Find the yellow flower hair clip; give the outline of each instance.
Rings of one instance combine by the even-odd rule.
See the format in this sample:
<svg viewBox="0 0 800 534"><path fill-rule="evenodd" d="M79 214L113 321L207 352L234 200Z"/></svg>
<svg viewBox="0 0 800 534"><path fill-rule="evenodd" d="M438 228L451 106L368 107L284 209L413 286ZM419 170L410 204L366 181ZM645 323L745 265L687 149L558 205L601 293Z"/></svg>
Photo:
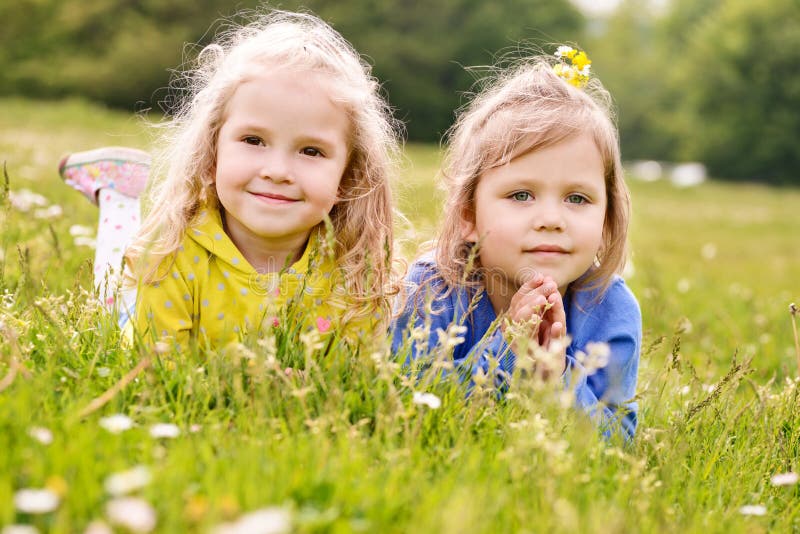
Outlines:
<svg viewBox="0 0 800 534"><path fill-rule="evenodd" d="M560 61L553 66L553 71L573 86L580 88L586 85L590 78L590 73L591 61L584 51L580 51L568 46L559 46L554 55Z"/></svg>

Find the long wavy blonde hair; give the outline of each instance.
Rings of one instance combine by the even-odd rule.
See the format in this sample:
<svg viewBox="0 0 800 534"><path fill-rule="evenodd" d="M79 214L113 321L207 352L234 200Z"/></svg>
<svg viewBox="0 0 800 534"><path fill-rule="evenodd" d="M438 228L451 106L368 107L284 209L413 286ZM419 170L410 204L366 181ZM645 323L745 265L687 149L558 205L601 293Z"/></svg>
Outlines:
<svg viewBox="0 0 800 534"><path fill-rule="evenodd" d="M623 269L626 259L626 244L630 210L630 196L623 177L618 136L614 121L610 96L597 79L593 77L583 89L572 86L554 72L552 61L543 55L522 61L484 80L483 88L461 112L447 135L448 144L442 173L447 191L442 228L435 243L436 257L442 278L451 287L466 284L479 284L481 279L480 250L475 244L464 239L464 229L475 222L475 192L481 176L488 170L504 164L519 155L546 147L580 133L588 133L597 145L603 160L607 202L602 241L595 266L570 286L571 290L599 288L601 293L611 283L613 275Z"/></svg>
<svg viewBox="0 0 800 534"><path fill-rule="evenodd" d="M172 85L178 89L178 101L169 121L158 127L163 128L152 174L156 181L149 191L148 210L140 231L126 253L126 263L134 281L149 282L158 279L163 263L173 258L187 230L196 220L203 206L220 207L214 183L217 141L227 103L241 83L267 70L281 68L298 75L308 72L324 78L331 89L331 99L344 109L351 123L349 160L340 182L338 202L329 214L334 240L334 257L344 276L344 289L357 305L346 315L351 316L387 309L387 288L393 288L392 263L393 243L391 181L398 161L400 125L394 119L369 66L344 38L323 21L311 14L272 10L249 13L250 22L222 31L213 44L206 46L184 72L175 77Z"/></svg>

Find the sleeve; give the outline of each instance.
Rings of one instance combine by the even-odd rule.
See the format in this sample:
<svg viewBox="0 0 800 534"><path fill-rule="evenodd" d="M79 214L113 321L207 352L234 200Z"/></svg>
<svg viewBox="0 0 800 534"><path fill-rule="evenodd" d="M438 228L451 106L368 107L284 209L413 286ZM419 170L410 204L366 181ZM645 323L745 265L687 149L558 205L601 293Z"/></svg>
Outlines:
<svg viewBox="0 0 800 534"><path fill-rule="evenodd" d="M139 339L145 343L153 343L160 340L171 339L179 345L184 347L188 346L192 331L193 303L192 288L181 275L177 264L173 264L168 273L163 279L149 283L141 283L138 288L133 324L133 334L135 339Z"/></svg>
<svg viewBox="0 0 800 534"><path fill-rule="evenodd" d="M479 371L485 376L493 375L494 385L499 391L503 392L507 390L516 361L516 356L508 344L500 328L494 327L488 330L486 335L468 352L467 361L476 363L472 370L473 380L476 380L475 376Z"/></svg>
<svg viewBox="0 0 800 534"><path fill-rule="evenodd" d="M486 376L492 373L495 386L504 390L514 366L514 356L500 331L489 318L468 312L472 307L466 295L448 288L438 274L433 264L419 262L414 265L406 278L405 298L391 325L392 351L396 359L403 361L407 367L415 363L424 367L427 357L441 350L451 351L455 371L463 381L470 381L470 390L478 372Z"/></svg>
<svg viewBox="0 0 800 534"><path fill-rule="evenodd" d="M606 436L619 433L628 441L634 436L638 421L638 406L634 399L636 391L641 342L641 313L636 299L620 279L608 291L596 313L592 313L589 320L580 325L584 331L575 335L581 339L579 346L571 346L567 356L567 372L565 376L568 385L574 389L576 406L583 409L595 420ZM608 345L607 364L595 371L591 365L583 366L579 360L585 358L592 359L590 343L600 343Z"/></svg>
<svg viewBox="0 0 800 534"><path fill-rule="evenodd" d="M431 265L416 263L412 267L405 280L404 292L390 327L392 353L407 365L421 356L430 353L439 343L439 332L446 331L454 319L454 308L443 295L444 291L443 283L436 279L436 273Z"/></svg>

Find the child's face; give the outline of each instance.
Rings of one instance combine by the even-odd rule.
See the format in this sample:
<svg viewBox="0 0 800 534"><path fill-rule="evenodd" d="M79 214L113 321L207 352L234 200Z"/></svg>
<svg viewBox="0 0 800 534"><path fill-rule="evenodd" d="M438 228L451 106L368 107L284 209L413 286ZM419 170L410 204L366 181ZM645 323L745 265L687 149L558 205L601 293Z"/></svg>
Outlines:
<svg viewBox="0 0 800 534"><path fill-rule="evenodd" d="M587 133L565 139L557 144L523 154L505 165L488 170L479 179L475 194L475 223L465 225L465 239L481 243L479 255L486 276L487 288L494 302L508 302L520 286L536 272L551 276L563 294L569 284L582 275L592 264L601 245L607 202L602 157L596 145Z"/></svg>
<svg viewBox="0 0 800 534"><path fill-rule="evenodd" d="M276 260L278 266L283 266L287 255L299 259L312 228L320 223L336 203L338 187L348 160L348 144L349 120L344 110L332 101L325 85L312 74L279 70L241 83L228 103L217 141L216 190L226 218L226 228L232 240L248 259L258 258L259 262Z"/></svg>

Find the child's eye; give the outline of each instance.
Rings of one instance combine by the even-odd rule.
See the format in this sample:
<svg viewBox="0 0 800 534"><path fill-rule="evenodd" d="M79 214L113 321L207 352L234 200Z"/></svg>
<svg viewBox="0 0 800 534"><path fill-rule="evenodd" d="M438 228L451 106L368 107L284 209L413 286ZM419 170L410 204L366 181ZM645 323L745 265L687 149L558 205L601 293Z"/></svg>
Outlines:
<svg viewBox="0 0 800 534"><path fill-rule="evenodd" d="M314 157L323 155L322 154L322 152L318 149L314 147L306 147L301 150L301 151L303 155Z"/></svg>
<svg viewBox="0 0 800 534"><path fill-rule="evenodd" d="M256 136L246 136L242 138L242 141L247 144L258 146L263 145L263 141L260 137Z"/></svg>
<svg viewBox="0 0 800 534"><path fill-rule="evenodd" d="M585 196L578 194L571 194L566 197L566 202L572 204L582 204L588 202L588 200Z"/></svg>
<svg viewBox="0 0 800 534"><path fill-rule="evenodd" d="M533 199L533 197L529 192L525 191L520 191L512 194L511 197L513 200L521 202L525 202Z"/></svg>

